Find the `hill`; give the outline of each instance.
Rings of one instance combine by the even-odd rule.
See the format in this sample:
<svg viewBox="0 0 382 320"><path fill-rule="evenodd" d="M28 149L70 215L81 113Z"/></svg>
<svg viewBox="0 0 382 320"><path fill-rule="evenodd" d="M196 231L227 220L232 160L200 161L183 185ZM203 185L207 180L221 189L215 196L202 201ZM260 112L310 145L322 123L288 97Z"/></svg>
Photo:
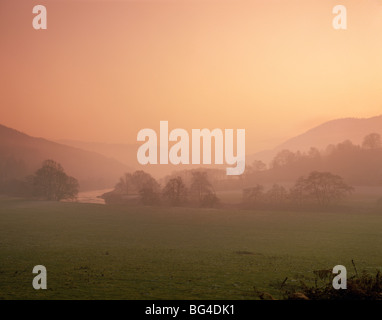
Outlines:
<svg viewBox="0 0 382 320"><path fill-rule="evenodd" d="M122 163L131 167L136 168L140 166L137 160L137 150L139 146L138 144L118 144L112 143L92 142L88 142L76 140L69 140L64 139L60 140L57 140L58 143L70 146L76 148L89 151L98 153L107 157L110 157L117 160Z"/></svg>
<svg viewBox="0 0 382 320"><path fill-rule="evenodd" d="M114 159L95 152L88 151L54 142L41 138L37 138L7 127L0 124L0 160L4 163L8 158L23 164L22 174L32 174L41 164L43 160L52 159L62 164L67 174L73 176L79 180L81 190L101 189L112 187L123 173L131 170L128 166Z"/></svg>
<svg viewBox="0 0 382 320"><path fill-rule="evenodd" d="M355 144L361 144L364 137L370 133L376 132L382 135L382 115L369 118L346 118L329 121L311 129L304 133L287 140L273 149L259 152L248 156L247 158L250 163L255 159L269 163L278 152L285 149L292 151L307 151L311 147L315 147L323 151L329 144L337 144L346 140L350 140Z"/></svg>
<svg viewBox="0 0 382 320"><path fill-rule="evenodd" d="M199 164L195 165L191 164L187 165L176 165L170 164L142 165L138 163L137 156L137 150L141 144L117 144L97 142L89 142L73 140L58 140L57 142L80 149L99 153L107 157L111 157L127 165L135 170L143 170L149 173L156 178L160 179L174 172L178 172L180 170L189 169L204 168L206 169L219 168L225 171L226 165L201 165Z"/></svg>

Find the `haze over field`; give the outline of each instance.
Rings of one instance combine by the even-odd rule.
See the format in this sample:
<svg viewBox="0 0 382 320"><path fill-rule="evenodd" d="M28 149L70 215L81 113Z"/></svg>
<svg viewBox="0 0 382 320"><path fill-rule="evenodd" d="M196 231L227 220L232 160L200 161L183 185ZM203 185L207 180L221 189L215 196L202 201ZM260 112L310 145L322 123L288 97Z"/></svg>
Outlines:
<svg viewBox="0 0 382 320"><path fill-rule="evenodd" d="M13 129L0 125L0 160L12 159L22 164L15 175L8 178L21 178L25 175L33 173L45 159L53 159L62 164L69 174L79 179L81 190L112 188L118 180L124 173L139 170L144 170L157 178L163 178L167 175L184 170L200 168L211 169L224 169L225 165L140 165L137 160L137 150L140 144L113 144L64 140L59 143L40 138L35 138ZM288 150L293 153L308 153L312 147L325 154L327 147L340 145L346 141L351 141L355 146L362 145L364 137L371 133L382 134L382 115L365 119L346 118L326 122L299 135L291 138L269 150L247 155L245 175L253 173L253 161L263 161L267 168L271 169L275 158L284 150ZM359 176L365 176L374 175L378 181L379 172L377 167L366 175L364 170L375 166L379 159L379 155L375 154L372 158L359 158L356 148L355 153L342 155L329 166L335 173L343 173L349 178L350 171ZM297 161L294 168L286 167L282 171L289 172L286 178L284 173L280 176L271 171L272 178L266 177L267 182L292 181L302 174L307 174L309 170L328 169L327 164L323 167L325 161L310 164L304 169ZM371 182L370 177L366 179L366 185ZM355 183L360 183L360 179L356 179ZM241 187L235 186L235 190Z"/></svg>
<svg viewBox="0 0 382 320"><path fill-rule="evenodd" d="M382 133L382 59L382 43L380 39L382 28L382 4L376 0L347 1L348 29L339 31L332 28L332 0L250 1L161 1L47 1L48 30L35 30L31 27L32 9L29 1L2 0L0 4L1 51L0 62L2 73L0 80L0 118L2 134L0 140L1 160L15 162L14 175L4 174L5 178L19 178L32 173L47 159L55 160L80 182L81 189L111 188L126 171L145 170L159 180L175 170L196 169L199 165L178 166L170 165L140 166L137 161L137 132L146 127L158 132L160 120L168 121L169 129L183 128L189 132L193 128L246 129L246 160L249 170L255 160L262 160L269 167L276 155L283 150L306 153L312 146L323 152L329 144L337 145L348 139L358 146L369 133ZM345 169L341 168L344 156L328 164L302 166L295 163L296 169L284 168L289 173L288 180L295 180L297 175L317 168L336 170L357 183L362 181L348 174L359 159L353 156L354 163ZM286 175L279 173L273 176L285 181ZM379 173L375 172L374 185L379 179ZM226 164L207 168L225 168ZM17 134L9 128L20 130Z"/></svg>
<svg viewBox="0 0 382 320"><path fill-rule="evenodd" d="M234 1L58 1L48 0L44 2L48 9L48 29L40 32L31 28L32 8L30 1L2 0L0 4L0 19L1 37L0 66L2 73L0 80L0 123L32 135L52 140L62 139L130 144L135 143L137 132L143 128L157 128L160 120L168 120L171 128L245 128L247 135L247 154L272 148L285 140L328 120L345 117L370 117L381 113L382 103L381 77L382 71L382 43L380 39L382 28L382 6L379 0L347 0L348 31L337 31L332 28L333 0L280 1L276 0Z"/></svg>
<svg viewBox="0 0 382 320"><path fill-rule="evenodd" d="M45 0L40 4L47 9L47 29L34 29L38 21L32 10L37 3L29 0L0 0L0 299L223 299L381 300L382 192L382 0L346 0L347 30L333 28L333 9L340 1L334 0ZM245 153L245 171L238 175L227 174L227 167L243 167ZM151 163L174 163L191 161L191 165L156 164L142 165L149 156ZM191 129L205 129L202 142ZM348 284L347 290L336 290L334 279L340 285ZM341 273L334 277L333 266L341 267ZM34 265L41 269L41 274L33 275ZM48 273L47 289L44 279L44 268ZM208 132L215 135L209 142Z"/></svg>

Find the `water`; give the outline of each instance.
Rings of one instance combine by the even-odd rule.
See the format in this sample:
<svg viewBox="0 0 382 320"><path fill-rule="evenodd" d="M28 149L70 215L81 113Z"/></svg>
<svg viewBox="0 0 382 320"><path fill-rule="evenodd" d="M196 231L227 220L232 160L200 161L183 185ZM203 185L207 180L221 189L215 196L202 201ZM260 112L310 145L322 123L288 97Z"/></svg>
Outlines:
<svg viewBox="0 0 382 320"><path fill-rule="evenodd" d="M97 190L81 192L78 193L77 201L81 203L88 203L105 204L105 201L102 199L97 197L102 195L104 193L112 191L112 189L103 189L101 190Z"/></svg>

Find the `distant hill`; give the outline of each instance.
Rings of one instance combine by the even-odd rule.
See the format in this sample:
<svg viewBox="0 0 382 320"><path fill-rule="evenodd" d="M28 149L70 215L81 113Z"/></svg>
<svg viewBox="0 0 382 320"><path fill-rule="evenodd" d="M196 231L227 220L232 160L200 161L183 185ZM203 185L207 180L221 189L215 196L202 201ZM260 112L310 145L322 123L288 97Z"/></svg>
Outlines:
<svg viewBox="0 0 382 320"><path fill-rule="evenodd" d="M167 175L179 170L200 168L202 167L211 169L212 168L226 169L226 165L191 165L193 164L185 165L174 165L170 164L152 165L142 165L138 163L137 156L137 150L141 144L115 144L96 142L88 142L73 140L58 140L59 143L86 150L96 152L105 156L114 158L122 163L127 165L135 170L143 170L149 173L158 179L162 178Z"/></svg>
<svg viewBox="0 0 382 320"><path fill-rule="evenodd" d="M365 136L370 133L375 132L382 134L382 116L364 119L350 118L338 119L326 122L302 134L292 138L277 146L274 149L262 151L254 154L247 155L247 163L250 164L254 160L260 160L269 163L278 152L284 149L288 149L292 151L307 151L311 146L323 150L330 144L337 144L349 139L356 144L360 144ZM69 140L58 140L59 143L89 151L96 152L105 156L114 158L123 163L136 170L144 170L150 173L158 179L177 170L188 169L194 169L200 167L225 169L226 165L221 166L215 165L210 165L206 166L200 165L188 165L187 168L183 166L165 165L151 165L143 166L138 163L136 156L139 144L113 144L94 142L88 142Z"/></svg>
<svg viewBox="0 0 382 320"><path fill-rule="evenodd" d="M51 159L61 163L67 173L68 174L78 179L82 190L100 189L113 187L119 178L124 172L131 171L130 167L114 159L95 152L88 151L54 142L41 138L36 138L2 125L0 125L0 158L6 159L10 157L24 163L26 167L26 173L32 173L41 166L42 160Z"/></svg>
<svg viewBox="0 0 382 320"><path fill-rule="evenodd" d="M124 164L134 168L138 167L139 165L137 161L137 150L139 146L138 144L119 144L96 142L87 142L75 140L69 140L64 139L60 140L57 140L58 143L63 144L80 149L95 152L104 155L104 156L113 158Z"/></svg>
<svg viewBox="0 0 382 320"><path fill-rule="evenodd" d="M346 140L350 140L355 144L361 144L364 137L370 133L378 133L382 135L382 116L375 116L377 117L365 118L348 118L338 119L326 122L318 126L313 128L302 134L292 138L279 145L275 148L271 150L266 150L247 156L247 160L250 164L255 159L269 163L278 152L284 149L288 149L292 151L304 151L309 150L310 147L315 147L321 150L325 149L329 144L337 144Z"/></svg>

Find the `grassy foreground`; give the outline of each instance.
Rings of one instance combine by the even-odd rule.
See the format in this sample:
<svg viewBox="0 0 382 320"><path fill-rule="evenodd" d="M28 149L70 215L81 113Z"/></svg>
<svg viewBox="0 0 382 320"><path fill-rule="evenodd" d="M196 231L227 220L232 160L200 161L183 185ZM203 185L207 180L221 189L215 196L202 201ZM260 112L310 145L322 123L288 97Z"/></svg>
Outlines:
<svg viewBox="0 0 382 320"><path fill-rule="evenodd" d="M35 202L10 199L0 199L0 299L255 299L253 286L278 298L280 284L286 277L293 282L313 274L313 270L327 269L339 264L345 265L352 275L351 259L355 260L358 268L373 272L377 269L382 269L382 213L324 213L245 211L181 208L143 207L114 207L94 204ZM36 290L32 289L33 267L40 264L46 266L48 273L48 290Z"/></svg>

